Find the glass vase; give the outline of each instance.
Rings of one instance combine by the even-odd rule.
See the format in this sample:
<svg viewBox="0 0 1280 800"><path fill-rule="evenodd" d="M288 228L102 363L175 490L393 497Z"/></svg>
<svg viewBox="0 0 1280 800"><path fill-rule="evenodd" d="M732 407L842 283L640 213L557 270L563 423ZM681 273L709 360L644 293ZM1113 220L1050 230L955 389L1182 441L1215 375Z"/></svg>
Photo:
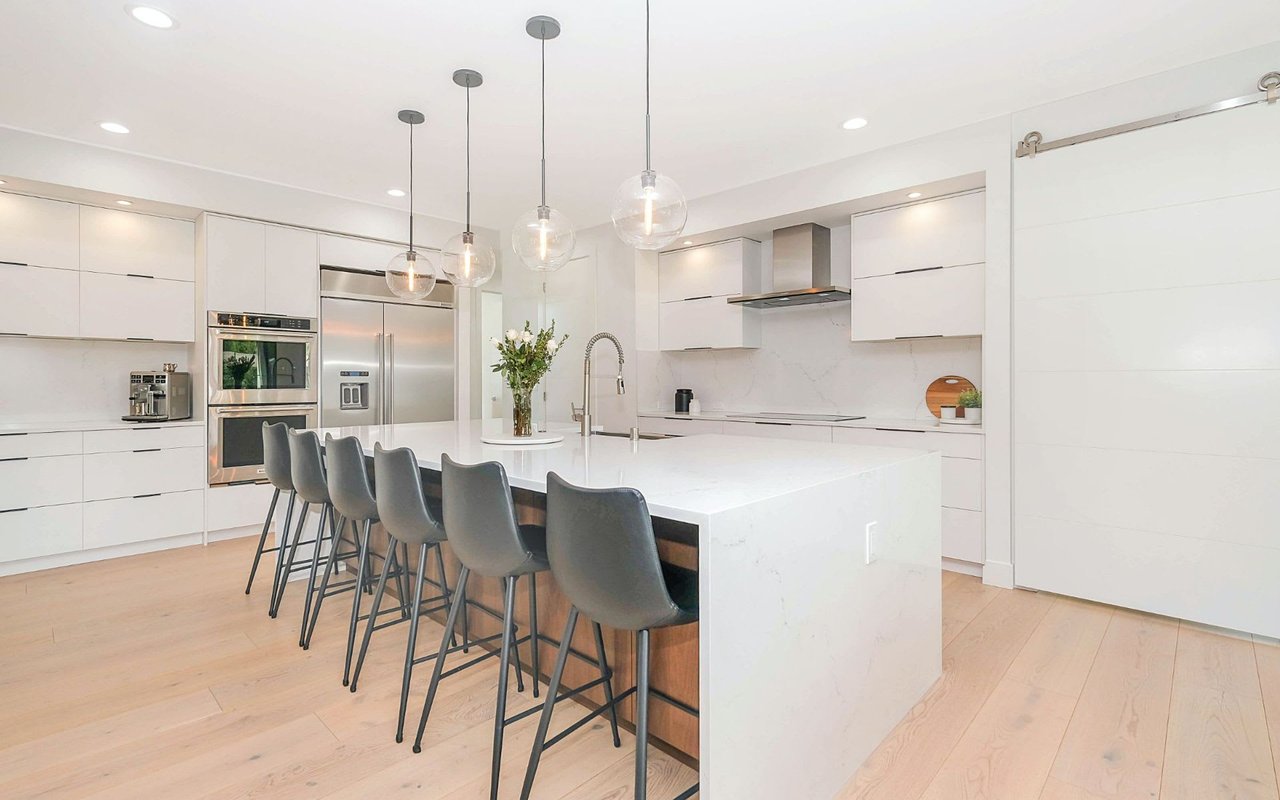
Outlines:
<svg viewBox="0 0 1280 800"><path fill-rule="evenodd" d="M521 437L529 437L533 435L532 412L532 397L533 387L513 389L514 402L513 407L513 420L512 431L514 436Z"/></svg>

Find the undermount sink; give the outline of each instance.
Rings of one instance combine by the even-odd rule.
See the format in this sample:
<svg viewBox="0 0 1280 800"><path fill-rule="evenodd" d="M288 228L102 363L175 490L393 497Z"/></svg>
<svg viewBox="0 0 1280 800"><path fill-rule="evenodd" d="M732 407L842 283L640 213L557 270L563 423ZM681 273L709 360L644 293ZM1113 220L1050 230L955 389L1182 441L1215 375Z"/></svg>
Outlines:
<svg viewBox="0 0 1280 800"><path fill-rule="evenodd" d="M630 434L624 432L602 431L595 431L592 435L599 436L604 436L622 438L630 438ZM664 434L644 433L640 433L638 438L644 440L659 440L673 437Z"/></svg>

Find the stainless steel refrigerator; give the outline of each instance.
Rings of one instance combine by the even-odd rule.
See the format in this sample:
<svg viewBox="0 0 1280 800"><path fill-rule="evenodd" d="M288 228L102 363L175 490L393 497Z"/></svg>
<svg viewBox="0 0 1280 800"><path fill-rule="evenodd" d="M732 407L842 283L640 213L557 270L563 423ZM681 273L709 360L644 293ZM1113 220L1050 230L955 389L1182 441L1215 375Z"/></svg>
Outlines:
<svg viewBox="0 0 1280 800"><path fill-rule="evenodd" d="M321 271L321 396L320 425L326 427L453 420L455 372L453 286L441 283L424 301L404 302L390 293L382 275L326 268Z"/></svg>

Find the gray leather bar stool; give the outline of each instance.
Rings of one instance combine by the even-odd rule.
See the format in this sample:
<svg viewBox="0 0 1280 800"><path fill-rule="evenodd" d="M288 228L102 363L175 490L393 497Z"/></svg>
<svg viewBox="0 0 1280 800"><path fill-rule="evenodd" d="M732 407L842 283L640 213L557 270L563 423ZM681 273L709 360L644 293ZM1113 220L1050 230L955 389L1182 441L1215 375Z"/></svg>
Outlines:
<svg viewBox="0 0 1280 800"><path fill-rule="evenodd" d="M331 547L303 643L304 649L308 649L325 597L353 589L353 596L344 666L343 686L349 685L354 644L363 593L371 590L372 581L369 566L371 557L390 559L393 564L392 569L399 583L402 615L408 617L404 562L398 559L394 547L385 554L370 552L369 541L373 523L379 521L378 510L366 467L365 457L359 440L354 437L335 438L326 434L324 450L326 482L333 508L345 529L349 524L357 540L357 573L354 579L330 585L340 554L338 547Z"/></svg>
<svg viewBox="0 0 1280 800"><path fill-rule="evenodd" d="M330 498L319 439L314 431L289 429L287 433L290 455L290 471L295 491L303 500L300 523L290 548L284 571L286 575L292 572L309 505L320 504L321 508L310 564L308 584L299 634L299 645L304 646L314 598L317 593L316 579L319 569L320 556L326 540L331 548L340 548L344 543ZM352 550L338 557L353 558L357 549L353 543L349 543ZM282 581L280 592L281 597L288 581Z"/></svg>
<svg viewBox="0 0 1280 800"><path fill-rule="evenodd" d="M436 656L416 657L416 643L420 616L442 610L461 589L450 592L440 545L445 539L445 529L440 523L441 508L439 502L426 498L416 458L409 448L386 450L375 444L374 473L377 485L376 510L389 537L388 552L400 547L414 546L419 554L412 592L412 602L407 606L409 626L395 741L402 742L409 690L414 666ZM392 560L385 560L375 593L350 688L355 692L373 631L404 621L378 624L377 619ZM430 553L433 549L441 578L438 584L428 580L426 570ZM423 587L427 582L440 587L441 595L427 600L428 607L424 608ZM405 566L410 562L405 554Z"/></svg>
<svg viewBox="0 0 1280 800"><path fill-rule="evenodd" d="M287 434L288 426L284 423L263 423L262 430L265 474L274 489L252 564L245 590L246 595L250 594L260 561L264 553L278 552L271 596L273 600L278 589L283 552L288 538L296 497L291 478ZM276 545L268 548L266 544L272 520L282 492L288 492L288 503L284 522Z"/></svg>
<svg viewBox="0 0 1280 800"><path fill-rule="evenodd" d="M635 799L642 800L647 796L648 709L650 694L696 716L696 710L649 687L650 633L653 629L693 623L698 619L697 573L660 562L656 540L646 502L638 491L627 488L591 489L576 487L551 472L547 480L547 552L555 580L572 604L532 750L521 797L528 800L542 752L605 710L599 708L547 741L554 697L563 675L570 643L580 612L599 625L636 632L636 686L605 702L610 709L634 693L636 697ZM675 799L686 800L699 790L696 784Z"/></svg>
<svg viewBox="0 0 1280 800"><path fill-rule="evenodd" d="M559 643L538 634L536 575L549 569L545 546L546 530L541 526L519 524L505 469L497 461L463 466L445 454L441 458L445 523L451 547L463 566L458 580L458 597L462 596L471 573L503 579L505 602L491 765L491 800L497 799L505 727L538 712L536 706L507 719L506 705L511 657L515 650L517 691L524 691L518 645L527 642L533 643L531 662L535 698L538 694L539 669L537 641ZM450 609L419 724L413 750L420 752L424 732L441 679L485 660L492 652L446 671L445 662L461 605L456 599ZM528 575L530 606L530 635L519 638L514 619L517 580ZM600 669L601 678L578 688L561 698L549 692L548 705L601 684L609 695L609 670L604 655L603 642L597 630L598 660L576 654Z"/></svg>

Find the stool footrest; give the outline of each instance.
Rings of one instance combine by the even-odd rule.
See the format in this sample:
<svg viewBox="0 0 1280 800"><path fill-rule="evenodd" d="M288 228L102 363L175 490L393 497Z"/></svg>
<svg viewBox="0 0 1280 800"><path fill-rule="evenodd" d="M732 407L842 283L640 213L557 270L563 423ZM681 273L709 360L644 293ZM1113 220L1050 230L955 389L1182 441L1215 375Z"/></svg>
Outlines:
<svg viewBox="0 0 1280 800"><path fill-rule="evenodd" d="M613 677L611 669L608 678L598 678L568 691L562 693L555 699L555 703L570 699L584 692L601 685ZM539 704L508 718L504 719L503 724L509 725L543 711L543 704ZM616 698L613 704L606 704L581 721L584 723L598 715L612 706L617 704L618 700Z"/></svg>

